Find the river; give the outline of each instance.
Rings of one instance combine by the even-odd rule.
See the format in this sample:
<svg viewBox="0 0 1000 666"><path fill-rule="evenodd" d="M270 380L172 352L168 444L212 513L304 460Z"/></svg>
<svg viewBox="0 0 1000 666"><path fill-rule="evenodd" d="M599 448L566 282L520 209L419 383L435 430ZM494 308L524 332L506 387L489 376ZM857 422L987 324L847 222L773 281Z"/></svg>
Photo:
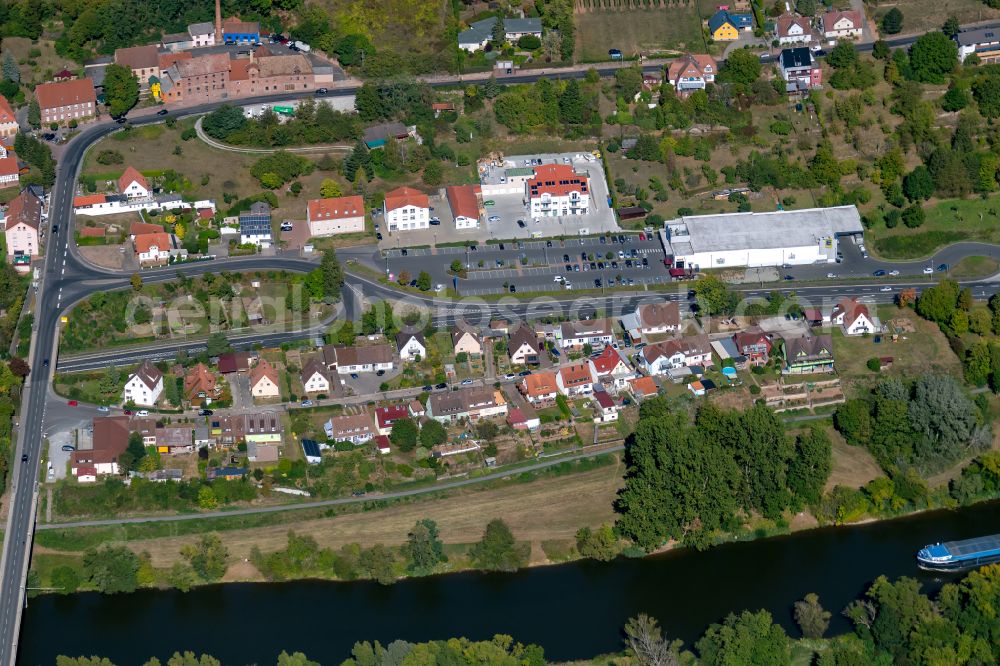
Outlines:
<svg viewBox="0 0 1000 666"><path fill-rule="evenodd" d="M48 595L30 600L22 627L19 663L52 665L59 654L105 656L120 665L137 664L154 655L164 661L175 649L211 653L227 664L272 664L280 650L301 651L325 665L340 663L357 640L425 640L460 636L483 640L498 632L544 646L548 658L560 660L588 657L621 649L620 630L629 616L643 611L657 617L670 636L683 639L688 646L713 622L736 610L766 608L796 637L790 605L810 591L818 593L824 606L833 612L831 633L850 629L839 611L879 575L918 577L930 592L948 579L918 571L913 558L917 549L928 543L1000 532L1000 503L994 501L954 511L934 511L889 521L846 527L810 530L786 536L725 545L702 552L679 550L646 558L602 563L586 561L503 574L461 573L404 581L388 587L369 582L304 581L276 584L224 584L199 588L189 592L145 591L115 597L89 593L66 596Z"/></svg>

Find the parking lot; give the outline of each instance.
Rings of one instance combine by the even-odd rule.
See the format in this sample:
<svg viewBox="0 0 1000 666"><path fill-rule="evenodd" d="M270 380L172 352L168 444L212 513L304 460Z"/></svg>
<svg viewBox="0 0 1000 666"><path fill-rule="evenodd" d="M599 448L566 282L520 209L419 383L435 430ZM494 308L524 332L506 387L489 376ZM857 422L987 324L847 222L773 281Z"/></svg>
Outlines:
<svg viewBox="0 0 1000 666"><path fill-rule="evenodd" d="M564 283L570 282L570 289L591 289L604 287L639 286L670 281L663 262L664 254L658 236L632 233L561 240L557 239L495 243L469 248L407 249L390 251L387 263L390 271L395 274L405 271L414 276L423 271L430 273L435 283L451 284L452 277L447 271L454 260L459 260L466 269L466 277L458 280L458 291L465 295L479 295L509 291L513 284L515 291L548 291L567 288Z"/></svg>

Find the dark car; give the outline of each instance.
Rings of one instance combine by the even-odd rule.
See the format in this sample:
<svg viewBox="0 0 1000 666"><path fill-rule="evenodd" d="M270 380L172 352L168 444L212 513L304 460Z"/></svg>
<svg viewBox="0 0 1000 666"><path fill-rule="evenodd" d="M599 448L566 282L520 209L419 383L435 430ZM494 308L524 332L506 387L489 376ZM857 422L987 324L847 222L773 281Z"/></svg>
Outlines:
<svg viewBox="0 0 1000 666"><path fill-rule="evenodd" d="M199 416L211 416L214 414L213 410L207 409L203 409L199 411Z"/></svg>
<svg viewBox="0 0 1000 666"><path fill-rule="evenodd" d="M612 235L611 238L611 240L613 244L617 244L619 242L617 236Z"/></svg>
<svg viewBox="0 0 1000 666"><path fill-rule="evenodd" d="M509 287L509 292L512 293L516 293L516 286L513 284L512 283Z"/></svg>
<svg viewBox="0 0 1000 666"><path fill-rule="evenodd" d="M54 224L52 227L52 232L53 234L57 234L59 230L59 226L58 224Z"/></svg>
<svg viewBox="0 0 1000 666"><path fill-rule="evenodd" d="M532 374L530 370L526 370L519 373L518 372L518 376L524 377Z"/></svg>
<svg viewBox="0 0 1000 666"><path fill-rule="evenodd" d="M28 462L28 455L26 454L22 454L21 459L21 461L25 463Z"/></svg>
<svg viewBox="0 0 1000 666"><path fill-rule="evenodd" d="M605 236L601 236L599 240L600 240L600 244L606 244L607 242L607 240Z"/></svg>
<svg viewBox="0 0 1000 666"><path fill-rule="evenodd" d="M500 243L498 247L500 251L505 250L505 246L504 243Z"/></svg>
<svg viewBox="0 0 1000 666"><path fill-rule="evenodd" d="M416 279L412 279L409 283L408 286L412 287L416 287L417 285L417 281Z"/></svg>
<svg viewBox="0 0 1000 666"><path fill-rule="evenodd" d="M642 265L646 268L649 264L648 258L644 257L642 259Z"/></svg>
<svg viewBox="0 0 1000 666"><path fill-rule="evenodd" d="M385 370L380 370L376 372L376 375L382 377L380 376L384 376L385 372Z"/></svg>
<svg viewBox="0 0 1000 666"><path fill-rule="evenodd" d="M597 289L602 287L602 282L600 278L594 280L594 285Z"/></svg>
<svg viewBox="0 0 1000 666"><path fill-rule="evenodd" d="M788 274L784 276L784 280L789 281L794 280L794 278L792 275Z"/></svg>
<svg viewBox="0 0 1000 666"><path fill-rule="evenodd" d="M166 109L162 109L158 111L157 112L156 116L164 116L168 114L170 112Z"/></svg>
<svg viewBox="0 0 1000 666"><path fill-rule="evenodd" d="M565 268L566 272L572 272L573 270L573 269L572 265L568 264L565 264Z"/></svg>
<svg viewBox="0 0 1000 666"><path fill-rule="evenodd" d="M520 228L525 228L526 226L525 222L522 220L517 220L517 223Z"/></svg>
<svg viewBox="0 0 1000 666"><path fill-rule="evenodd" d="M432 391L434 387L430 385L426 385L422 387L422 390L426 392Z"/></svg>
<svg viewBox="0 0 1000 666"><path fill-rule="evenodd" d="M377 240L383 240L383 237L381 233L379 232L376 233Z"/></svg>
<svg viewBox="0 0 1000 666"><path fill-rule="evenodd" d="M358 379L359 377L357 373L351 373L350 376L353 379Z"/></svg>
<svg viewBox="0 0 1000 666"><path fill-rule="evenodd" d="M551 240L547 240L549 241L546 241L546 246L547 248L551 248L553 245Z"/></svg>
<svg viewBox="0 0 1000 666"><path fill-rule="evenodd" d="M44 358L43 361L43 366L48 367L50 360L49 358Z"/></svg>
<svg viewBox="0 0 1000 666"><path fill-rule="evenodd" d="M127 122L127 119L123 116L121 117L115 118L115 122L118 124L123 124Z"/></svg>
<svg viewBox="0 0 1000 666"><path fill-rule="evenodd" d="M937 267L937 271L940 272L944 272L948 271L950 267L947 263L942 263Z"/></svg>
<svg viewBox="0 0 1000 666"><path fill-rule="evenodd" d="M565 262L569 262L570 260L569 256L568 254L564 254L563 257L563 261Z"/></svg>
<svg viewBox="0 0 1000 666"><path fill-rule="evenodd" d="M408 252L405 248L401 250L401 255L404 256L408 256Z"/></svg>
<svg viewBox="0 0 1000 666"><path fill-rule="evenodd" d="M440 389L447 389L448 387L447 383L443 382L438 384L433 388Z"/></svg>
<svg viewBox="0 0 1000 666"><path fill-rule="evenodd" d="M324 95L328 93L328 89L324 87L320 87L322 88L319 88L314 92L318 95Z"/></svg>
<svg viewBox="0 0 1000 666"><path fill-rule="evenodd" d="M886 275L886 271L881 269L873 272L873 276L876 277L883 277Z"/></svg>

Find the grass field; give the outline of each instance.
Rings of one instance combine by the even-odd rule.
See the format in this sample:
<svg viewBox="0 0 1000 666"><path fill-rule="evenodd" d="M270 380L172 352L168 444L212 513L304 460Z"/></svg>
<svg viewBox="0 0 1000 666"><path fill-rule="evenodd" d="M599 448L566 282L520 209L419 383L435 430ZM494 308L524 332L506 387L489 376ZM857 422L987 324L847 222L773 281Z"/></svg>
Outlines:
<svg viewBox="0 0 1000 666"><path fill-rule="evenodd" d="M846 443L843 438L831 425L825 429L831 440L833 465L832 471L825 487L827 491L838 485L855 488L860 488L873 479L883 474L879 465L867 450L861 447L851 446Z"/></svg>
<svg viewBox="0 0 1000 666"><path fill-rule="evenodd" d="M693 2L685 6L675 5L662 9L637 9L617 11L600 10L575 14L575 22L577 31L575 59L582 62L607 60L609 48L618 48L627 58L637 54L668 50L690 50L694 52L705 52L705 46L698 9Z"/></svg>
<svg viewBox="0 0 1000 666"><path fill-rule="evenodd" d="M1000 17L1000 10L991 8L979 0L899 0L895 2L879 3L874 15L878 20L893 7L898 7L904 16L902 30L904 34L920 33L933 30L938 30L949 16L954 15L961 24L983 21Z"/></svg>
<svg viewBox="0 0 1000 666"><path fill-rule="evenodd" d="M866 366L867 361L874 357L893 356L894 364L882 374L913 378L921 374L938 373L961 377L961 364L937 326L918 317L909 309L900 309L892 305L882 305L876 310L884 325L896 318L907 319L914 324L915 333L901 333L897 342L892 342L890 336L883 336L882 344L874 345L872 337L858 336L846 337L838 328L832 333L838 373L845 381L845 392L850 395L852 384L867 384L875 380L880 374L871 372Z"/></svg>
<svg viewBox="0 0 1000 666"><path fill-rule="evenodd" d="M1000 242L1000 196L993 196L986 199L978 198L941 201L925 206L926 222L915 230L900 225L893 229L874 228L872 235L876 253L886 258L903 259L915 259L930 255L944 245L964 240L975 240L987 242Z"/></svg>
<svg viewBox="0 0 1000 666"><path fill-rule="evenodd" d="M949 276L955 279L969 279L992 276L996 274L1000 269L1000 262L992 257L978 256L970 256L962 259L949 270Z"/></svg>
<svg viewBox="0 0 1000 666"><path fill-rule="evenodd" d="M346 514L327 518L321 512L307 511L305 520L297 513L256 517L224 518L217 524L233 558L245 558L255 544L264 552L285 548L288 530L308 532L323 546L338 547L347 543L399 545L405 540L407 532L418 519L431 518L438 523L442 539L448 544L467 544L479 540L487 522L496 517L504 517L518 539L540 545L543 540L571 540L579 528L613 521L612 502L625 470L616 456L613 463L582 472L513 485L505 484L485 490L470 489L432 500L395 504L380 510ZM79 552L90 546L110 541L126 541L136 552L149 551L156 567L168 567L176 560L182 545L196 541L199 521L183 525L151 524L149 528L88 528L55 532L41 531L39 541L43 552Z"/></svg>

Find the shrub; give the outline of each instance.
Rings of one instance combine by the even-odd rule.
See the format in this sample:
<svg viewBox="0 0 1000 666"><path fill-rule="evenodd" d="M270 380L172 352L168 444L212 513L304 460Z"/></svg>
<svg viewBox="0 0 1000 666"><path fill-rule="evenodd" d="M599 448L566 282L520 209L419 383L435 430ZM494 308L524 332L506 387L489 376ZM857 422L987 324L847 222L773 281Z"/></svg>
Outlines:
<svg viewBox="0 0 1000 666"><path fill-rule="evenodd" d="M873 357L867 361L866 365L869 370L873 372L880 372L881 364L879 358Z"/></svg>

